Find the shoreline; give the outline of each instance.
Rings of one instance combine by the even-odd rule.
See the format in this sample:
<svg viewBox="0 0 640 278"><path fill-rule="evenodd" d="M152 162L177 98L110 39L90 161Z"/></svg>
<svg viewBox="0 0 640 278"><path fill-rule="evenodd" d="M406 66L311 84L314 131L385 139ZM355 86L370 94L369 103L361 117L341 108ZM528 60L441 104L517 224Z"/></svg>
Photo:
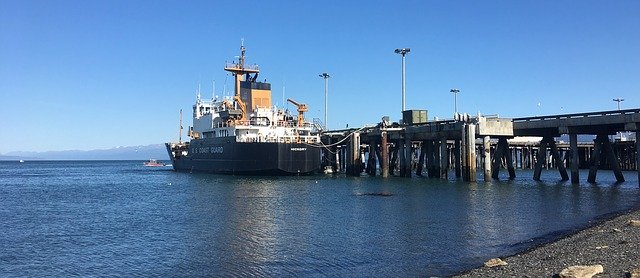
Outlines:
<svg viewBox="0 0 640 278"><path fill-rule="evenodd" d="M580 265L600 265L604 266L604 272L594 277L626 277L627 273L640 267L640 227L629 225L630 220L640 220L640 208L636 207L594 219L593 223L583 229L571 233L556 240L529 248L519 253L505 257L500 257L507 265L490 268L483 266L456 274L452 277L553 277L569 266Z"/></svg>

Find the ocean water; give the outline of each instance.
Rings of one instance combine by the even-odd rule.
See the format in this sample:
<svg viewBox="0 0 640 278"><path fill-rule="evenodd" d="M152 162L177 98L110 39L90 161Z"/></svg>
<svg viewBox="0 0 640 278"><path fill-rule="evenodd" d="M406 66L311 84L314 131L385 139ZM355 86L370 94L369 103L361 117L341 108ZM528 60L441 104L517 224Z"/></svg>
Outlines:
<svg viewBox="0 0 640 278"><path fill-rule="evenodd" d="M465 183L451 179L357 177L319 175L303 177L246 177L174 172L169 168L144 168L141 161L26 161L25 163L0 162L0 273L3 277L47 276L285 276L313 276L366 277L451 275L480 265L489 258L518 252L590 224L595 220L640 205L637 172L625 172L627 182L616 184L612 172L599 171L599 184L559 182L558 171L544 171L541 182L531 181L532 171L518 171L516 181ZM581 172L581 179L585 180L588 172Z"/></svg>

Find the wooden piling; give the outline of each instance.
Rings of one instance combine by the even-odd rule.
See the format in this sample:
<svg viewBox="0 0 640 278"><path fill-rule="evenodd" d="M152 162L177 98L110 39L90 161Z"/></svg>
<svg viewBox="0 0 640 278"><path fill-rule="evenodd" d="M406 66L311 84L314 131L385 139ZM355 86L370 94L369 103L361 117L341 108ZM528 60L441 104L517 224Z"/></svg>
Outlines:
<svg viewBox="0 0 640 278"><path fill-rule="evenodd" d="M399 176L402 177L406 177L406 172L405 174L407 160L406 159L406 147L403 139L399 139L397 142L398 146L398 150L399 168Z"/></svg>
<svg viewBox="0 0 640 278"><path fill-rule="evenodd" d="M360 152L360 135L358 132L354 132L351 136L348 147L347 154L347 159L346 163L347 167L346 171L348 175L359 176L362 171L362 164Z"/></svg>
<svg viewBox="0 0 640 278"><path fill-rule="evenodd" d="M492 172L491 161L490 136L484 136L483 139L483 151L482 155L484 163L484 181L492 181Z"/></svg>
<svg viewBox="0 0 640 278"><path fill-rule="evenodd" d="M461 153L462 155L461 148L461 140L455 140L454 144L455 146L454 152L455 160L455 167L454 165L455 170L455 174L456 178L460 178L461 176L461 166L462 168L461 161Z"/></svg>
<svg viewBox="0 0 640 278"><path fill-rule="evenodd" d="M635 136L636 142L635 152L636 164L635 162L636 170L638 173L638 182L640 187L640 131L639 133L640 130L636 130ZM636 127L640 127L640 123L636 123Z"/></svg>
<svg viewBox="0 0 640 278"><path fill-rule="evenodd" d="M404 173L403 177L411 177L412 175L412 159L413 161L412 151L413 151L411 139L409 136L405 134L405 138L404 142L405 148L405 156Z"/></svg>
<svg viewBox="0 0 640 278"><path fill-rule="evenodd" d="M334 173L338 173L341 172L340 153L341 149L336 146L334 146L334 152L335 156L334 165Z"/></svg>
<svg viewBox="0 0 640 278"><path fill-rule="evenodd" d="M563 161L560 156L557 146L553 138L549 137L548 140L551 149L551 153L555 162L557 168L561 176L561 180L564 181L569 180Z"/></svg>
<svg viewBox="0 0 640 278"><path fill-rule="evenodd" d="M603 142L604 146L604 150L607 156L607 160L608 160L616 178L617 182L624 182L625 180L620 167L619 161L613 150L611 143L607 137Z"/></svg>
<svg viewBox="0 0 640 278"><path fill-rule="evenodd" d="M502 166L502 160L504 156L504 149L500 141L499 140L494 152L492 170L491 175L492 179L498 179L499 175L499 172Z"/></svg>
<svg viewBox="0 0 640 278"><path fill-rule="evenodd" d="M601 161L602 145L602 141L608 136L605 134L598 134L595 139L594 142L593 154L591 156L591 164L589 174L587 181L591 183L595 183L598 169L600 165Z"/></svg>
<svg viewBox="0 0 640 278"><path fill-rule="evenodd" d="M382 131L381 134L381 146L380 144L381 152L382 159L380 160L381 174L383 178L387 178L389 175L389 152L387 142L387 131Z"/></svg>
<svg viewBox="0 0 640 278"><path fill-rule="evenodd" d="M374 141L369 144L369 148L367 164L366 172L371 176L375 176L377 172L377 165L376 156L377 142Z"/></svg>
<svg viewBox="0 0 640 278"><path fill-rule="evenodd" d="M571 183L574 184L578 184L579 182L579 156L577 144L577 134L569 134L570 140L571 162Z"/></svg>
<svg viewBox="0 0 640 278"><path fill-rule="evenodd" d="M427 141L422 141L421 143L421 147L419 156L418 163L416 170L416 175L418 176L422 176L423 168L425 161L427 146Z"/></svg>
<svg viewBox="0 0 640 278"><path fill-rule="evenodd" d="M546 164L547 150L547 139L545 136L541 141L539 145L538 153L536 158L537 158L535 165L533 179L537 181L540 181L541 172L542 170L543 164Z"/></svg>
<svg viewBox="0 0 640 278"><path fill-rule="evenodd" d="M505 156L506 164L509 175L509 179L513 180L514 179L516 178L515 171L513 164L514 161L512 155L510 148L509 148L507 139L508 138L502 137L500 138L499 139L499 145L501 145L503 149L503 155Z"/></svg>
<svg viewBox="0 0 640 278"><path fill-rule="evenodd" d="M464 140L463 144L464 148L463 167L463 180L473 182L477 181L476 174L476 165L475 138L475 124L465 124L463 127L463 136Z"/></svg>
<svg viewBox="0 0 640 278"><path fill-rule="evenodd" d="M448 179L448 160L447 143L447 139L443 137L440 141L440 152L439 150L440 157L439 162L440 160L439 173L440 171L439 177L442 179Z"/></svg>

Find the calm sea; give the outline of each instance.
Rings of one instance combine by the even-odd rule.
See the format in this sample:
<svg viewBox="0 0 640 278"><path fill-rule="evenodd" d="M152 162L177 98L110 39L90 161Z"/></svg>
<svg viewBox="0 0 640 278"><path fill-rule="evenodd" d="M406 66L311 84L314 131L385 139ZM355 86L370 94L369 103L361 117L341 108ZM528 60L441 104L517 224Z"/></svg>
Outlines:
<svg viewBox="0 0 640 278"><path fill-rule="evenodd" d="M628 182L616 184L612 172L600 171L597 184L559 182L557 171L543 171L543 182L531 181L531 171L519 171L515 181L467 183L424 178L336 177L321 175L306 177L247 177L181 173L165 168L144 168L141 161L27 161L23 163L0 161L0 275L5 276L249 276L446 276L480 265L489 258L517 252L589 224L595 219L640 205L637 172L624 173ZM581 178L586 179L587 173L582 171Z"/></svg>

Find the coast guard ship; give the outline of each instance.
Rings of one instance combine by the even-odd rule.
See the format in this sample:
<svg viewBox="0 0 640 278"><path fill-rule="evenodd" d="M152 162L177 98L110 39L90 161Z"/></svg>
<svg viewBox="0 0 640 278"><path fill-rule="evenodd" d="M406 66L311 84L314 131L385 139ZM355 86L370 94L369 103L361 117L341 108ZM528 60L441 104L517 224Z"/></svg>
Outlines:
<svg viewBox="0 0 640 278"><path fill-rule="evenodd" d="M297 107L298 116L292 115L287 111L272 106L271 84L257 81L259 70L258 65L245 65L245 46L241 45L238 61L226 64L224 70L232 73L235 80L234 96L220 99L203 100L198 94L193 110L193 126L187 131L191 141L182 142L181 135L178 143L166 143L166 147L174 169L178 171L193 171L232 174L250 174L283 175L309 174L318 171L320 167L320 136L312 133L314 126L305 120L304 114L308 109L306 105L287 99ZM182 123L180 123L180 134L182 134Z"/></svg>

